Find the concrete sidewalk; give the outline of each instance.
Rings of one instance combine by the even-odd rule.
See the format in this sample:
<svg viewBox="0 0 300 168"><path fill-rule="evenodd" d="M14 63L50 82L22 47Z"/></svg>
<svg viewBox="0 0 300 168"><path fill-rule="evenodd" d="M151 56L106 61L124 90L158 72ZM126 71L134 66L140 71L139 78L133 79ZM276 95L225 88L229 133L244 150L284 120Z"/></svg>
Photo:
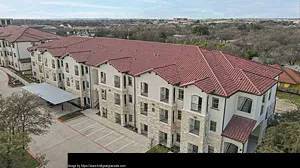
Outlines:
<svg viewBox="0 0 300 168"><path fill-rule="evenodd" d="M95 114L98 112L98 109L88 109L84 111L81 112L86 116L92 120L93 120L100 123L113 130L120 133L125 135L133 139L138 142L147 146L149 146L150 142L151 142L150 138L144 136L130 130L116 123L114 123L105 118L104 118L100 116Z"/></svg>

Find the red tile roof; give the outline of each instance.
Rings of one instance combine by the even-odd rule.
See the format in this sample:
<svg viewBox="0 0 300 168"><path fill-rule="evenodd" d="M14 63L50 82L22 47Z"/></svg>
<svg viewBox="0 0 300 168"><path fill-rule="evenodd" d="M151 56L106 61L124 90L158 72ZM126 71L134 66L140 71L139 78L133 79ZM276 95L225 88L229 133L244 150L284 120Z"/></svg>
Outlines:
<svg viewBox="0 0 300 168"><path fill-rule="evenodd" d="M279 77L278 81L281 82L291 84L300 84L300 78L299 73L298 73L292 69L285 67L282 66L277 64L273 64L275 65L271 65L271 66L279 69L283 71L283 72Z"/></svg>
<svg viewBox="0 0 300 168"><path fill-rule="evenodd" d="M109 63L121 72L126 72L135 76L140 75L146 72L153 71L171 84L177 84L181 86L194 85L207 92L227 97L238 91L241 91L261 95L277 82L274 78L280 74L281 70L252 61L247 60L218 51L212 51L194 46L175 44L131 40L104 38L67 37L30 48L28 50L36 50L43 51L48 50L54 57L61 57L67 54L88 65L94 66L98 66L105 62ZM91 51L78 56L77 52L84 52Z"/></svg>
<svg viewBox="0 0 300 168"><path fill-rule="evenodd" d="M35 42L47 40L53 40L61 38L63 38L59 36L51 33L44 32L36 29L31 28L27 26L9 26L5 27L1 27L0 30L0 38L1 40L5 40L11 42Z"/></svg>
<svg viewBox="0 0 300 168"><path fill-rule="evenodd" d="M244 117L236 115L233 115L222 134L222 136L223 136L239 141L243 143L247 142L248 138L250 135L257 121Z"/></svg>

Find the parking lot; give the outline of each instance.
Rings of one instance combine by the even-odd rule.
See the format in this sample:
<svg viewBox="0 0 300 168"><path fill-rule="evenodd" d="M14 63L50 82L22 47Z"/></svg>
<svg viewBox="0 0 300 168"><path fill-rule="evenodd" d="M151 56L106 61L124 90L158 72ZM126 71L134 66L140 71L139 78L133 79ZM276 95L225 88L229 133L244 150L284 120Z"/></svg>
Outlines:
<svg viewBox="0 0 300 168"><path fill-rule="evenodd" d="M86 113L87 115L77 117L65 122L60 121L56 119L54 123L50 128L50 132L42 136L33 136L34 141L30 145L30 151L34 154L46 154L46 159L50 162L45 166L48 168L67 167L68 153L143 153L147 151L149 146L149 139L132 131L125 128L120 125L111 122L106 119L99 116L90 116L95 113L92 110L88 109Z"/></svg>

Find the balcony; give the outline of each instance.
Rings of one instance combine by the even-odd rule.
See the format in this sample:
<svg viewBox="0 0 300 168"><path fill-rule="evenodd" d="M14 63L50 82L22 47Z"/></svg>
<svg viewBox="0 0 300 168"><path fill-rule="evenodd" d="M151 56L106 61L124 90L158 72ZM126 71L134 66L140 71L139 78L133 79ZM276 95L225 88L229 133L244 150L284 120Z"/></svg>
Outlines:
<svg viewBox="0 0 300 168"><path fill-rule="evenodd" d="M141 96L142 95L146 97L148 97L148 92L141 92Z"/></svg>
<svg viewBox="0 0 300 168"><path fill-rule="evenodd" d="M148 137L148 131L144 130L141 130L141 135L143 135L147 137Z"/></svg>
<svg viewBox="0 0 300 168"><path fill-rule="evenodd" d="M168 124L168 118L161 118L160 121L161 122Z"/></svg>
<svg viewBox="0 0 300 168"><path fill-rule="evenodd" d="M160 96L160 101L167 103L169 103L169 99L166 95L162 94Z"/></svg>
<svg viewBox="0 0 300 168"><path fill-rule="evenodd" d="M141 110L141 114L147 116L148 114L148 112L146 110L142 109Z"/></svg>
<svg viewBox="0 0 300 168"><path fill-rule="evenodd" d="M201 105L200 104L192 103L191 104L191 110L197 112L201 113Z"/></svg>
<svg viewBox="0 0 300 168"><path fill-rule="evenodd" d="M193 129L189 131L191 133L197 135L199 135L199 129Z"/></svg>

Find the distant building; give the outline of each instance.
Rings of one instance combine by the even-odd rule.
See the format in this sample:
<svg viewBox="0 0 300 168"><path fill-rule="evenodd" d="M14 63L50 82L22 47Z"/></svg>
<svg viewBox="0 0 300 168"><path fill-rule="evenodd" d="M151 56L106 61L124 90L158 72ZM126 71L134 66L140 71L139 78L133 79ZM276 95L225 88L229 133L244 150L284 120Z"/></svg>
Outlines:
<svg viewBox="0 0 300 168"><path fill-rule="evenodd" d="M11 18L0 18L0 26L6 26L14 24L13 23L13 19Z"/></svg>
<svg viewBox="0 0 300 168"><path fill-rule="evenodd" d="M28 52L27 48L49 41L61 38L62 37L49 33L45 32L26 26L8 26L6 27L0 27L0 66L9 67L17 71L25 72L31 70L31 56L30 52Z"/></svg>
<svg viewBox="0 0 300 168"><path fill-rule="evenodd" d="M279 77L278 82L279 80L278 85L280 87L289 88L300 89L300 73L290 68L284 67L280 65L276 64L270 66L282 70L283 72Z"/></svg>

